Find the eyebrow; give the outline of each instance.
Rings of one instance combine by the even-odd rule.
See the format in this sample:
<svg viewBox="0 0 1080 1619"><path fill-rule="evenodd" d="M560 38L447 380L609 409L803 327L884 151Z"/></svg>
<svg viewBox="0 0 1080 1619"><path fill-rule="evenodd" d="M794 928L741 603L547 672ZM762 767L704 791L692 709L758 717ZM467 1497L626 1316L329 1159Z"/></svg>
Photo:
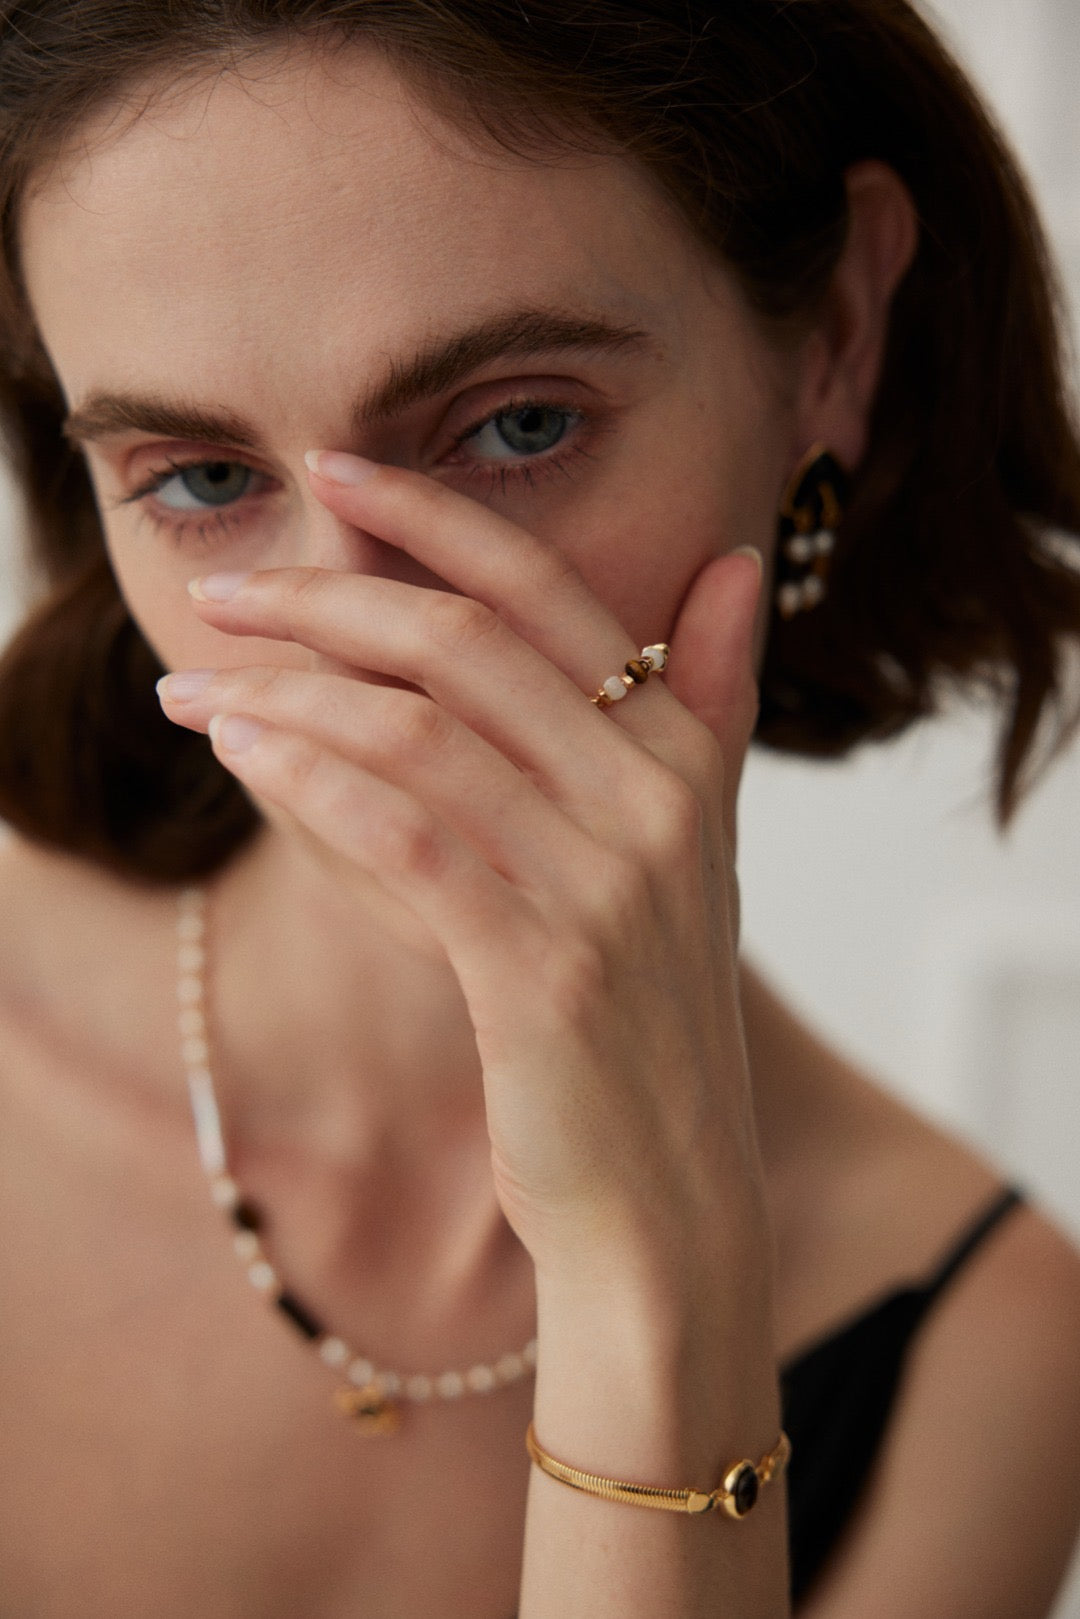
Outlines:
<svg viewBox="0 0 1080 1619"><path fill-rule="evenodd" d="M535 308L515 309L425 344L405 361L392 360L383 376L354 403L351 424L356 432L388 421L415 404L441 394L484 365L498 359L530 357L554 351L606 353L660 351L656 340L645 330L592 316ZM148 394L96 391L68 415L63 428L66 437L81 445L131 430L169 437L228 444L257 451L264 447L257 429L233 411L205 408Z"/></svg>

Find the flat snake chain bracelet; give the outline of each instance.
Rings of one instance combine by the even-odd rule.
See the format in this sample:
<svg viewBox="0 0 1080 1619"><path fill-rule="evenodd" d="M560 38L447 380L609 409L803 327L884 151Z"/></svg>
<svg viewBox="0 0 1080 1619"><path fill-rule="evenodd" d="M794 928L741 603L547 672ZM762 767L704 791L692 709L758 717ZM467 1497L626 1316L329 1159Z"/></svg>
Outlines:
<svg viewBox="0 0 1080 1619"><path fill-rule="evenodd" d="M536 1437L534 1425L530 1422L526 1436L526 1447L533 1462L543 1471L560 1482L582 1491L607 1499L665 1511L702 1514L718 1508L734 1519L744 1518L757 1501L761 1485L781 1476L791 1455L791 1443L782 1430L776 1445L755 1464L746 1459L734 1463L726 1471L720 1486L708 1492L687 1488L659 1488L615 1480L583 1471L556 1460L543 1450Z"/></svg>

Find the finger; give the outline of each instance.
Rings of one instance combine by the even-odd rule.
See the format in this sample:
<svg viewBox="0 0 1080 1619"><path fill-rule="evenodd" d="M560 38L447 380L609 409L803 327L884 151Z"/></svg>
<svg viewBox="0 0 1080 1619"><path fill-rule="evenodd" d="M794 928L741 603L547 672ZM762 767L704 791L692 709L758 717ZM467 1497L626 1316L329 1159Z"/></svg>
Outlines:
<svg viewBox="0 0 1080 1619"><path fill-rule="evenodd" d="M623 672L626 662L641 652L608 608L595 596L565 553L480 503L420 473L334 452L312 452L308 457L313 492L341 519L403 549L464 595L488 606L527 642L568 675L580 691L592 696L606 677ZM677 718L659 682L650 681L635 704L621 703L613 716L633 735L646 739L666 735ZM663 640L661 624L654 638Z"/></svg>
<svg viewBox="0 0 1080 1619"><path fill-rule="evenodd" d="M395 677L424 692L528 774L580 824L605 837L613 819L628 818L630 800L646 806L649 788L660 791L662 767L653 753L614 726L566 674L513 630L492 608L465 596L376 576L317 569L263 570L231 581L235 591L227 600L194 597L202 617L227 633L297 641L338 663ZM655 676L618 708L636 705L649 697ZM196 583L218 589L213 580Z"/></svg>
<svg viewBox="0 0 1080 1619"><path fill-rule="evenodd" d="M309 739L261 724L250 717L235 714L215 716L210 725L211 742L219 760L253 792L285 810L324 845L370 875L429 926L466 982L476 972L490 976L492 939L505 951L516 935L529 928L530 908L517 891L431 812L403 790L372 775Z"/></svg>
<svg viewBox="0 0 1080 1619"><path fill-rule="evenodd" d="M762 564L759 552L749 547L715 560L701 570L683 602L672 635L671 691L705 725L719 741L723 764L723 821L731 847L735 848L736 802L742 770L758 712L758 690L754 663L755 629L762 588Z"/></svg>
<svg viewBox="0 0 1080 1619"><path fill-rule="evenodd" d="M249 666L241 669L195 672L162 678L157 687L166 713L178 724L205 731L216 714L240 713L320 745L366 771L411 793L508 880L535 889L543 878L549 889L560 875L588 861L592 843L511 761L422 693L367 683L351 677L276 667Z"/></svg>

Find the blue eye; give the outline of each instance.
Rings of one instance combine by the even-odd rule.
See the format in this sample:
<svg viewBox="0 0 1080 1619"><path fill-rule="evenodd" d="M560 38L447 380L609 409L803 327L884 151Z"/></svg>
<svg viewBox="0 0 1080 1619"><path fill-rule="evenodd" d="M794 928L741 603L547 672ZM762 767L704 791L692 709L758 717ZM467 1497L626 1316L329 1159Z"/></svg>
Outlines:
<svg viewBox="0 0 1080 1619"><path fill-rule="evenodd" d="M182 511L198 511L230 505L249 493L256 475L251 468L241 463L214 461L195 464L176 470L155 483L153 493L160 504L171 510Z"/></svg>
<svg viewBox="0 0 1080 1619"><path fill-rule="evenodd" d="M570 418L580 414L558 407L535 403L526 403L500 412L490 418L465 439L472 451L479 451L487 458L496 460L511 456L538 455L550 450L564 438L569 429Z"/></svg>

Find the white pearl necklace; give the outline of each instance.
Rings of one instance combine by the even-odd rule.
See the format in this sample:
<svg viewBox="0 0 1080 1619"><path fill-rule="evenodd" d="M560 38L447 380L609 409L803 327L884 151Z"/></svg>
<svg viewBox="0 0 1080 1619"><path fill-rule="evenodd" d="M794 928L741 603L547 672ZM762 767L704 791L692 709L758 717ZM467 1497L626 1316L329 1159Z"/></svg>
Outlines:
<svg viewBox="0 0 1080 1619"><path fill-rule="evenodd" d="M326 1330L281 1281L260 1243L260 1214L244 1196L230 1174L220 1116L210 1068L204 977L206 957L205 893L194 886L179 894L177 925L177 989L181 1051L194 1116L199 1155L210 1185L212 1199L234 1226L233 1246L253 1287L284 1314L314 1348L327 1367L344 1375L347 1382L336 1391L334 1403L366 1433L392 1432L400 1420L399 1400L425 1404L433 1399L456 1400L467 1394L486 1394L524 1378L536 1365L537 1340L532 1339L520 1351L506 1353L492 1364L480 1363L465 1371L448 1370L438 1374L405 1374L377 1367L337 1335Z"/></svg>

